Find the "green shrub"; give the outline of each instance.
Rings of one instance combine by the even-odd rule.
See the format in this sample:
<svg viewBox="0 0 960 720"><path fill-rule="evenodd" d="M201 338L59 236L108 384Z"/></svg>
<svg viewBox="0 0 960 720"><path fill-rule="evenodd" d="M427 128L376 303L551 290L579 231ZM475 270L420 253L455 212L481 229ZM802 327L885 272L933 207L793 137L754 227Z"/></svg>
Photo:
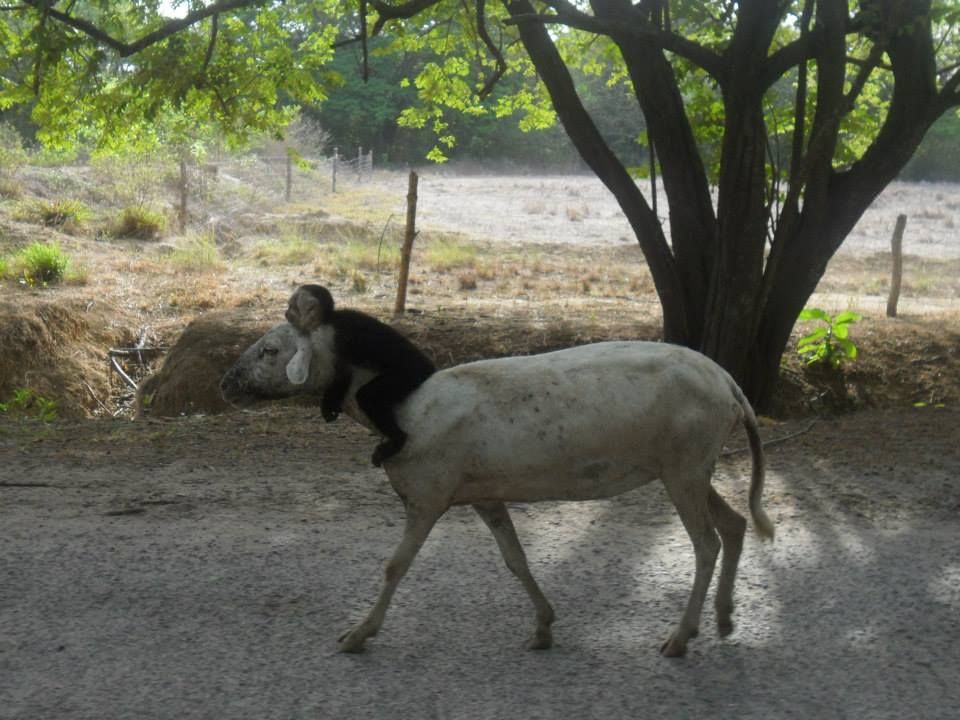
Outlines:
<svg viewBox="0 0 960 720"><path fill-rule="evenodd" d="M23 248L15 255L11 264L14 275L18 276L21 281L30 286L43 286L60 282L66 273L69 262L69 258L65 255L57 244L36 242Z"/></svg>
<svg viewBox="0 0 960 720"><path fill-rule="evenodd" d="M160 212L140 205L129 205L123 209L118 217L108 226L107 231L111 236L121 238L131 238L145 240L157 239L166 227L166 217Z"/></svg>
<svg viewBox="0 0 960 720"><path fill-rule="evenodd" d="M0 198L12 200L19 200L23 194L21 183L13 177L5 176L0 176Z"/></svg>
<svg viewBox="0 0 960 720"><path fill-rule="evenodd" d="M14 391L13 395L7 402L0 402L0 413L18 417L33 417L46 422L54 421L57 417L57 401L41 397L28 388L21 388Z"/></svg>
<svg viewBox="0 0 960 720"><path fill-rule="evenodd" d="M64 229L70 229L78 227L90 218L92 214L81 201L69 199L51 200L40 200L22 203L14 213L14 217L19 220Z"/></svg>
<svg viewBox="0 0 960 720"><path fill-rule="evenodd" d="M805 308L798 317L799 322L815 320L821 323L812 331L799 339L796 350L804 359L808 365L824 363L838 369L846 360L855 360L858 355L858 348L849 338L849 325L861 319L861 315L851 311L842 312L833 317L820 308Z"/></svg>

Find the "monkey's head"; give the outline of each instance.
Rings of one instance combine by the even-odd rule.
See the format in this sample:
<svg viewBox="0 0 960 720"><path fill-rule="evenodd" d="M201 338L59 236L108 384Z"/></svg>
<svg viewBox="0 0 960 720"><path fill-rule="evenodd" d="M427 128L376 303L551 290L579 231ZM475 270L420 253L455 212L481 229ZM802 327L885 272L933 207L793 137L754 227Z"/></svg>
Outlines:
<svg viewBox="0 0 960 720"><path fill-rule="evenodd" d="M290 298L285 317L288 322L304 334L308 334L322 325L331 322L334 309L334 301L328 289L322 286L308 283L297 288Z"/></svg>

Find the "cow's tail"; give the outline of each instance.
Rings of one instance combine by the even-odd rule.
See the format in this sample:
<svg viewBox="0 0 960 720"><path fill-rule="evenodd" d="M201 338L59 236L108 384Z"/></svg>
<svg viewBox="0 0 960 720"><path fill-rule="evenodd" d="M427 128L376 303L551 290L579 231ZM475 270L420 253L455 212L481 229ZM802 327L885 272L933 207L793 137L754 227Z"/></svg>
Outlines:
<svg viewBox="0 0 960 720"><path fill-rule="evenodd" d="M762 499L765 477L764 453L756 416L750 404L737 384L732 382L735 396L741 407L743 412L742 422L747 434L752 458L752 470L749 494L749 506L756 532L764 539L773 540L775 532L773 523L762 507Z"/></svg>

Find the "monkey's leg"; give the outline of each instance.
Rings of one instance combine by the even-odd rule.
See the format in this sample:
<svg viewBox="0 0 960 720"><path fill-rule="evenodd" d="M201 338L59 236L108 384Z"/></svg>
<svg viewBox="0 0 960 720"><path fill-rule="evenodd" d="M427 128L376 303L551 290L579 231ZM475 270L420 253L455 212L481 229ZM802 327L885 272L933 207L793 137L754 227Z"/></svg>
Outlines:
<svg viewBox="0 0 960 720"><path fill-rule="evenodd" d="M412 390L404 380L392 377L388 374L381 374L360 388L356 395L358 406L387 440L377 446L372 457L372 463L376 466L401 451L407 438L407 434L397 424L394 414L394 406Z"/></svg>

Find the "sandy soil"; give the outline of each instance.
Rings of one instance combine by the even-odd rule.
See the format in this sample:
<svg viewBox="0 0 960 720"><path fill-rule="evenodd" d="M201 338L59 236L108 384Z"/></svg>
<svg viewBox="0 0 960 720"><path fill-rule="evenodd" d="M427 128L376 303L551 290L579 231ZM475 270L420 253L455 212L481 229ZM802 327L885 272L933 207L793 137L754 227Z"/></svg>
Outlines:
<svg viewBox="0 0 960 720"><path fill-rule="evenodd" d="M749 536L738 582L737 630L727 641L716 638L711 607L686 659L667 662L657 652L686 600L694 568L690 546L661 488L654 484L611 501L512 508L534 572L557 608L556 648L540 654L521 649L533 619L526 597L503 565L485 528L466 510L453 511L439 524L396 598L384 629L361 657L335 654L335 639L367 610L380 582L380 569L402 530L402 506L380 472L366 464L374 439L345 420L327 426L311 407L266 407L240 413L131 421L121 418L34 420L0 416L0 718L471 718L530 717L952 718L959 703L960 633L960 438L956 258L957 187L893 187L891 197L859 228L819 297L870 311L887 267L872 254L887 244L898 197L911 204L906 247L917 248L905 323L871 315L863 321L865 407L851 414L766 423L769 471L766 504L779 533L773 546ZM421 188L423 240L455 229L501 248L498 261L445 273L420 271L413 287L411 333L458 358L496 349L628 333L655 326L656 305L615 213L585 178L453 178L425 173ZM156 245L131 246L66 237L63 242L97 269L86 286L17 295L16 313L57 303L104 313L117 343L149 326L158 338L172 340L190 318L222 305L273 318L291 286L319 265L240 264L201 274L166 271ZM352 200L377 222L402 204L403 183L395 177L357 190ZM349 303L380 312L392 302L391 278L369 271L367 292L351 294L349 276L334 281ZM748 467L736 451L718 466L716 487L742 512ZM241 228L229 239L243 258L254 242L253 230ZM542 243L537 251L515 245L518 237ZM463 273L476 275L476 289L463 290Z"/></svg>
<svg viewBox="0 0 960 720"><path fill-rule="evenodd" d="M712 607L705 609L701 634L684 660L663 660L656 650L677 621L693 577L691 548L659 484L608 501L513 507L513 514L536 575L557 609L556 648L539 654L521 647L532 625L532 610L481 523L468 510L452 510L440 523L401 587L383 630L361 657L335 654L335 639L368 609L380 582L380 569L402 531L402 507L379 472L366 465L374 439L346 421L324 426L315 412L293 409L133 423L115 420L5 424L0 431L3 557L0 569L0 718L317 718L684 717L953 718L960 696L954 679L960 671L960 553L958 545L960 415L953 409L914 410L912 414L871 411L818 422L795 421L764 428L767 439L789 438L768 448L767 508L777 525L777 541L767 546L750 533L738 578L736 632L724 641L715 636ZM744 513L747 461L736 453L720 463L715 486Z"/></svg>
<svg viewBox="0 0 960 720"><path fill-rule="evenodd" d="M421 177L421 198L417 212L424 224L469 233L478 237L522 242L619 245L635 243L630 227L612 196L594 176L464 177L426 170ZM908 215L903 252L926 258L960 258L960 185L953 183L914 183L894 182L888 186L847 238L840 252L847 254L865 255L889 251L891 234L898 214ZM659 194L661 220L666 224L666 197L661 187Z"/></svg>

